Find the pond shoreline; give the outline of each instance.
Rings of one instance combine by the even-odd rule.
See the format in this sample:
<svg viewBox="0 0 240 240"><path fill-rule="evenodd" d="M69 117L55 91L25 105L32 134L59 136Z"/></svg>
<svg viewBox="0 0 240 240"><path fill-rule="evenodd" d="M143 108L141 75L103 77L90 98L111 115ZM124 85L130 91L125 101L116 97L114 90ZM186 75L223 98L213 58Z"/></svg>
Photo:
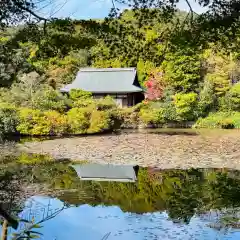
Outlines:
<svg viewBox="0 0 240 240"><path fill-rule="evenodd" d="M110 134L104 135L63 138L38 142L27 142L22 144L18 144L19 151L24 151L29 153L48 154L57 159L70 159L74 161L85 160L93 162L108 164L108 163L133 165L137 164L141 166L151 166L164 169L179 168L225 168L240 169L240 131L234 130L229 130L212 132L208 130L200 133L199 132L185 129L177 131L172 129L172 132L144 132L138 131L126 132L119 134Z"/></svg>

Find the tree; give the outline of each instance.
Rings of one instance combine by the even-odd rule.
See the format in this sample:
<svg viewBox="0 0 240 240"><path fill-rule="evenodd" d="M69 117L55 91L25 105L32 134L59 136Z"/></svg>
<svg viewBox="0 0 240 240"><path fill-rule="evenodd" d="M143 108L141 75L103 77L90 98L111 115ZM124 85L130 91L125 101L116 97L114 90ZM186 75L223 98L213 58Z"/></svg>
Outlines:
<svg viewBox="0 0 240 240"><path fill-rule="evenodd" d="M0 26L6 26L10 24L13 24L18 23L31 17L38 21L42 21L46 22L48 20L47 19L39 15L35 12L37 6L36 5L37 1L33 0L2 0L0 4Z"/></svg>
<svg viewBox="0 0 240 240"><path fill-rule="evenodd" d="M174 97L174 103L176 107L176 112L178 120L184 120L182 121L189 120L194 120L196 117L196 112L195 114L197 103L197 94L192 92L188 93L177 93Z"/></svg>
<svg viewBox="0 0 240 240"><path fill-rule="evenodd" d="M195 1L202 7L208 7L208 11L202 14L196 14L193 9L190 2L186 0L181 1L188 5L189 9L188 13L185 18L184 23L191 28L186 30L194 35L202 36L201 34L207 31L209 36L216 36L217 30L221 33L227 30L231 31L233 36L239 24L239 14L240 4L239 0L231 1L223 0L219 1L215 0L211 1L207 0L201 0ZM1 25L6 25L12 23L20 22L24 20L32 19L36 21L42 21L45 23L49 20L39 15L37 13L38 8L44 4L47 0L40 1L43 4L39 6L39 1L36 0L3 0L1 3L0 20ZM112 9L110 13L111 18L120 15L120 10L117 5L122 4L136 10L143 9L142 13L139 15L139 11L136 11L142 23L145 22L146 15L149 18L149 13L152 14L157 12L156 10L161 10L161 15L165 17L167 21L172 19L176 10L176 4L180 1L174 0L175 1L137 0L112 0ZM179 24L178 28L182 27ZM149 9L153 9L150 12Z"/></svg>
<svg viewBox="0 0 240 240"><path fill-rule="evenodd" d="M161 99L163 95L164 84L164 80L163 74L162 72L158 72L158 70L155 70L155 72L152 72L150 75L150 76L145 83L145 85L147 89L145 95L146 93L146 99L151 100L157 100Z"/></svg>
<svg viewBox="0 0 240 240"><path fill-rule="evenodd" d="M0 87L9 87L17 79L17 75L20 74L29 73L29 72L34 70L34 68L27 60L28 53L27 49L23 48L24 47L21 48L19 43L17 42L13 42L11 38L11 36L4 36L4 34L0 33Z"/></svg>
<svg viewBox="0 0 240 240"><path fill-rule="evenodd" d="M204 117L212 110L216 109L217 107L216 97L214 93L214 88L213 84L209 81L206 80L199 94L199 103L198 101L199 116L203 116Z"/></svg>
<svg viewBox="0 0 240 240"><path fill-rule="evenodd" d="M174 53L170 52L167 55L163 63L164 75L164 76L166 83L173 87L177 91L187 92L193 90L191 89L197 88L201 79L201 74L200 76L201 68L201 63L199 54L195 54L194 49L187 48L189 49L180 50Z"/></svg>
<svg viewBox="0 0 240 240"><path fill-rule="evenodd" d="M236 111L240 111L240 83L236 83L238 84L233 85L230 89L228 93L226 94L225 99L226 108L229 110Z"/></svg>
<svg viewBox="0 0 240 240"><path fill-rule="evenodd" d="M213 85L215 94L219 96L224 96L231 86L239 77L237 60L236 57L233 57L233 53L222 53L222 50L213 48L205 51L204 55L205 67L204 65L206 73L205 78L208 81Z"/></svg>
<svg viewBox="0 0 240 240"><path fill-rule="evenodd" d="M2 94L2 98L6 101L4 102L9 102L18 106L33 106L34 104L34 96L36 92L40 90L42 87L41 83L43 79L42 78L39 74L35 72L32 72L28 74L23 74L23 75L19 77L19 83L14 83L9 92L7 92L3 88Z"/></svg>

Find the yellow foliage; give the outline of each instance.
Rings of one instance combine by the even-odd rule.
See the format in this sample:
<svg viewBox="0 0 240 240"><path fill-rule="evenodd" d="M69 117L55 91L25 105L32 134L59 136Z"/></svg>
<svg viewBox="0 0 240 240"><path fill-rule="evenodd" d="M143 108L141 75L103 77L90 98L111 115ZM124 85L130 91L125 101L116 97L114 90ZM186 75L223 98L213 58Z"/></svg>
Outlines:
<svg viewBox="0 0 240 240"><path fill-rule="evenodd" d="M90 125L89 120L91 112L86 108L72 108L67 114L68 120L69 126L70 124L70 132L76 134L81 134L86 133L89 126Z"/></svg>
<svg viewBox="0 0 240 240"><path fill-rule="evenodd" d="M39 47L35 45L33 46L32 46L30 50L29 55L30 60L35 57L36 57L36 54L39 49Z"/></svg>
<svg viewBox="0 0 240 240"><path fill-rule="evenodd" d="M154 39L158 38L158 36L157 32L153 29L150 29L146 31L146 41L149 42L153 41Z"/></svg>
<svg viewBox="0 0 240 240"><path fill-rule="evenodd" d="M68 121L67 116L66 116L55 111L53 111L41 112L40 110L36 110L25 108L23 108L19 110L19 123L17 127L17 129L21 134L30 135L55 135L67 133L68 129Z"/></svg>
<svg viewBox="0 0 240 240"><path fill-rule="evenodd" d="M67 133L69 127L68 123L68 119L67 116L56 111L46 111L48 112L44 112L44 116L45 115L47 120L50 124L50 134L60 134Z"/></svg>
<svg viewBox="0 0 240 240"><path fill-rule="evenodd" d="M46 163L54 161L53 160L50 156L37 154L32 154L22 153L18 158L18 162L25 165L28 164L32 165L33 164L41 164Z"/></svg>
<svg viewBox="0 0 240 240"><path fill-rule="evenodd" d="M111 124L111 120L109 114L107 112L101 111L93 111L91 115L90 124L90 126L88 130L88 133L96 133L105 131L109 129Z"/></svg>
<svg viewBox="0 0 240 240"><path fill-rule="evenodd" d="M205 57L207 72L206 79L212 83L214 87L214 89L217 95L223 95L230 89L232 78L231 80L231 75L232 75L239 72L237 63L234 59L235 57L231 54L226 54L220 51L216 52L212 49L206 49L203 55L204 59Z"/></svg>

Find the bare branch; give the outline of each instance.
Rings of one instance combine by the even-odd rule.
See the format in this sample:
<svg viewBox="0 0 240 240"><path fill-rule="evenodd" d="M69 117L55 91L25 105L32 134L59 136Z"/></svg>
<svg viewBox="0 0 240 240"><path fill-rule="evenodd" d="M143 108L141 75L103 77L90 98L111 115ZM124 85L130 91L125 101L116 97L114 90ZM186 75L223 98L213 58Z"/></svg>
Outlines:
<svg viewBox="0 0 240 240"><path fill-rule="evenodd" d="M29 14L33 16L41 21L47 22L46 21L48 20L45 18L40 16L30 9L20 4L16 1L14 1L17 7L22 10L29 13Z"/></svg>
<svg viewBox="0 0 240 240"><path fill-rule="evenodd" d="M185 0L189 8L190 12L191 20L191 24L193 21L194 14L197 14L198 15L193 9L189 1L187 0Z"/></svg>
<svg viewBox="0 0 240 240"><path fill-rule="evenodd" d="M111 0L112 2L113 8L116 10L115 0Z"/></svg>
<svg viewBox="0 0 240 240"><path fill-rule="evenodd" d="M70 0L65 0L63 4L61 4L61 5L55 12L51 13L51 16L50 17L54 16L54 15L60 11L68 2ZM59 5L58 4L58 6L59 6Z"/></svg>

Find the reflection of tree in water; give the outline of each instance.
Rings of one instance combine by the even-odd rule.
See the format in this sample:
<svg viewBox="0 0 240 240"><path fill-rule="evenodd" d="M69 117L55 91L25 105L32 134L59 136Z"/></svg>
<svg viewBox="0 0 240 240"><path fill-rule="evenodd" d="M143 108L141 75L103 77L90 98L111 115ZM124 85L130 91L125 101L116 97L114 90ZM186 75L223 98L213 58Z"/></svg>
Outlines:
<svg viewBox="0 0 240 240"><path fill-rule="evenodd" d="M218 169L201 169L179 170L161 170L149 171L149 169L140 169L138 177L138 181L136 184L128 183L104 182L83 181L81 182L73 179L72 184L77 191L66 191L57 197L69 203L77 205L86 203L94 206L99 204L110 205L117 205L124 211L129 212L140 213L160 211L167 211L170 218L175 221L188 223L195 214L201 215L205 214L211 209L219 209L240 207L240 178L235 176L233 171L229 171ZM78 192L85 192L85 198L78 197Z"/></svg>
<svg viewBox="0 0 240 240"><path fill-rule="evenodd" d="M16 225L16 219L19 212L23 209L24 199L22 185L23 187L22 177L23 177L21 169L18 168L18 164L12 163L9 158L5 157L7 158L2 159L1 163L0 176L0 201L1 215L5 217L2 220L2 237L1 235L2 240L6 240L8 233L8 225Z"/></svg>
<svg viewBox="0 0 240 240"><path fill-rule="evenodd" d="M84 204L88 204L94 206L101 204L108 206L119 206L123 211L142 214L148 212L167 211L169 218L174 221L188 223L194 215L203 216L209 215L209 211L212 209L214 214L220 212L219 216L223 219L228 220L228 224L222 224L221 226L228 226L237 227L237 217L231 217L233 213L239 213L240 203L240 175L238 171L229 171L222 169L200 169L178 170L163 170L140 168L137 183L102 182L86 181L80 181L76 173L68 164L68 162L52 162L49 158L37 155L22 155L12 160L4 163L5 167L1 169L0 180L1 178L1 188L11 188L14 193L15 204L12 200L11 213L15 216L22 211L24 201L26 197L42 194L55 197L65 202L67 208L69 205L78 206ZM7 203L6 199L11 199L10 195L6 195L1 194L1 202L5 204ZM35 214L39 213L44 215L44 213L35 208ZM223 209L233 209L231 214ZM28 219L31 219L30 211L28 217ZM6 184L2 181L9 181Z"/></svg>
<svg viewBox="0 0 240 240"><path fill-rule="evenodd" d="M28 200L28 205L24 205L27 198L38 193L41 189L34 183L41 181L35 180L39 173L39 166L38 161L42 163L43 168L49 169L46 163L47 158L41 156L33 155L27 159L33 164L29 164L26 160L26 155L22 155L18 157L5 157L0 160L0 207L2 218L2 234L1 239L5 240L12 231L8 231L8 227L13 225L12 224L18 221L18 233L12 239L31 239L37 237L35 228L39 228L39 225L48 220L53 218L67 207L65 203L61 208L53 208L49 202L46 206L44 204L37 202L33 199Z"/></svg>

